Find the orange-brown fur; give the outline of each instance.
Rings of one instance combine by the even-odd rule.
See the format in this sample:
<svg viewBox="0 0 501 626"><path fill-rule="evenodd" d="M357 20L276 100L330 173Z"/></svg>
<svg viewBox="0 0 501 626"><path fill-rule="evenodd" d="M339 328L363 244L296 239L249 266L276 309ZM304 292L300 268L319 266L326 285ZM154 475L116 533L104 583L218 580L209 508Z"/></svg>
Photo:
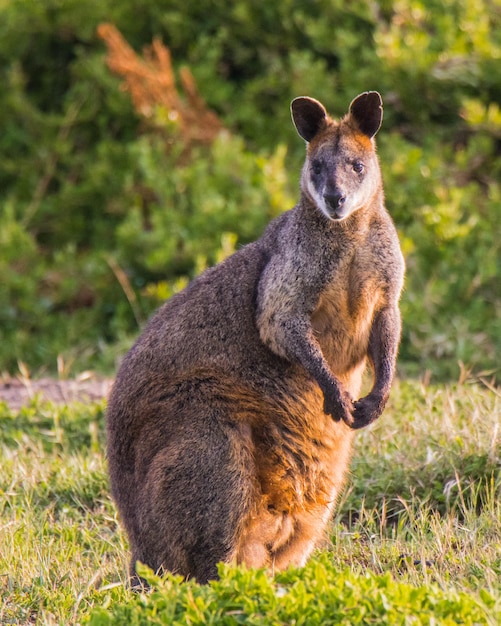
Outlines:
<svg viewBox="0 0 501 626"><path fill-rule="evenodd" d="M203 582L217 576L217 561L244 563L252 567L269 566L272 570L303 564L321 540L347 472L355 430L377 419L385 405L394 372L400 329L398 302L403 276L403 264L393 223L384 209L382 185L373 139L382 117L379 95L369 91L353 101L348 115L338 123L327 115L320 102L299 97L292 105L294 123L308 145L298 205L272 222L261 238L206 272L170 300L155 315L121 366L108 406L108 452L112 490L129 537L132 553L132 573L137 559L157 570L166 569ZM362 376L367 360L375 373L371 393L359 400Z"/></svg>

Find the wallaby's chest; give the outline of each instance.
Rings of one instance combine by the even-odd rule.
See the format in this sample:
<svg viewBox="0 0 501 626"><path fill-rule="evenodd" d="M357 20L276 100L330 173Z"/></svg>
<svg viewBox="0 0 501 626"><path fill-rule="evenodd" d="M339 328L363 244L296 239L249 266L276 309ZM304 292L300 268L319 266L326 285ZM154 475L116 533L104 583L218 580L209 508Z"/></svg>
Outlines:
<svg viewBox="0 0 501 626"><path fill-rule="evenodd" d="M384 278L379 274L370 250L361 250L340 260L333 268L319 296L318 302L311 318L312 326L316 337L328 362L335 372L341 373L352 368L365 357L371 328L375 314L384 304Z"/></svg>

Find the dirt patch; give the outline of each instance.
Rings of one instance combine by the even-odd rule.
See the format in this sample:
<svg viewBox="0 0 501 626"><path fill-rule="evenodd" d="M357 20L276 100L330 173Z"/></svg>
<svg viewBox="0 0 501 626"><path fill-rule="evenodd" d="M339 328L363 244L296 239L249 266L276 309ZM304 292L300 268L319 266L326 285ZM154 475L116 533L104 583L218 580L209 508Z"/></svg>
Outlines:
<svg viewBox="0 0 501 626"><path fill-rule="evenodd" d="M74 401L87 402L95 402L107 397L114 380L106 378L99 378L92 375L86 375L79 378L68 380L61 380L46 378L35 380L20 378L0 378L0 402L4 402L13 410L17 410L30 402L33 398L38 396L49 401L61 404L67 404Z"/></svg>

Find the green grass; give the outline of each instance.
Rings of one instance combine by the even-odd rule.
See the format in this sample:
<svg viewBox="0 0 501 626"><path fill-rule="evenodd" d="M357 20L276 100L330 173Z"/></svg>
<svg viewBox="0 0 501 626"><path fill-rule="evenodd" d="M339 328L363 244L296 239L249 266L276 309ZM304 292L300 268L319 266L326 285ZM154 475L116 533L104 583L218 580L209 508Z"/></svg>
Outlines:
<svg viewBox="0 0 501 626"><path fill-rule="evenodd" d="M499 426L501 411L500 390L472 384L426 387L416 382L401 382L395 386L390 405L378 424L358 434L350 479L333 523L330 540L304 570L286 572L272 578L262 573L222 568L222 581L204 587L170 578L162 582L152 577L156 591L147 595L131 593L124 585L128 560L127 543L109 495L104 452L104 404L58 407L38 400L15 414L0 404L0 624L140 624L291 624L358 623L447 624L501 624L501 446Z"/></svg>

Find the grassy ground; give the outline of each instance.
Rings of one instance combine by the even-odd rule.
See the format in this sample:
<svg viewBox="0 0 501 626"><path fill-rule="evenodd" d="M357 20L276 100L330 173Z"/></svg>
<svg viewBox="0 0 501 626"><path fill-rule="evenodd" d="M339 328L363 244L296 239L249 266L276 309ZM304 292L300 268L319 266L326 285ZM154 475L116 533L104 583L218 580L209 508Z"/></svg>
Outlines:
<svg viewBox="0 0 501 626"><path fill-rule="evenodd" d="M203 588L172 581L158 594L147 598L130 592L123 586L127 564L127 545L109 495L104 454L104 404L57 406L37 401L15 413L0 405L0 624L75 624L142 623L138 615L150 616L149 623L246 623L273 624L292 623L292 619L282 614L294 600L296 609L303 616L325 603L334 621L333 592L345 615L350 601L357 610L346 623L388 622L392 609L401 623L431 623L429 616L436 614L438 623L501 623L501 490L500 391L487 384L425 387L416 382L401 382L395 387L389 408L378 424L359 434L352 466L352 474L332 528L331 541L304 572L287 574L272 581L260 574L226 571L221 584ZM253 606L235 604L238 591L250 584L260 602L272 602ZM179 599L179 618L154 622L174 597ZM304 591L325 578L325 586L313 597ZM353 600L356 589L363 590L365 600ZM229 592L232 608L223 609ZM379 604L364 605L377 596ZM254 597L248 589L245 598Z"/></svg>

